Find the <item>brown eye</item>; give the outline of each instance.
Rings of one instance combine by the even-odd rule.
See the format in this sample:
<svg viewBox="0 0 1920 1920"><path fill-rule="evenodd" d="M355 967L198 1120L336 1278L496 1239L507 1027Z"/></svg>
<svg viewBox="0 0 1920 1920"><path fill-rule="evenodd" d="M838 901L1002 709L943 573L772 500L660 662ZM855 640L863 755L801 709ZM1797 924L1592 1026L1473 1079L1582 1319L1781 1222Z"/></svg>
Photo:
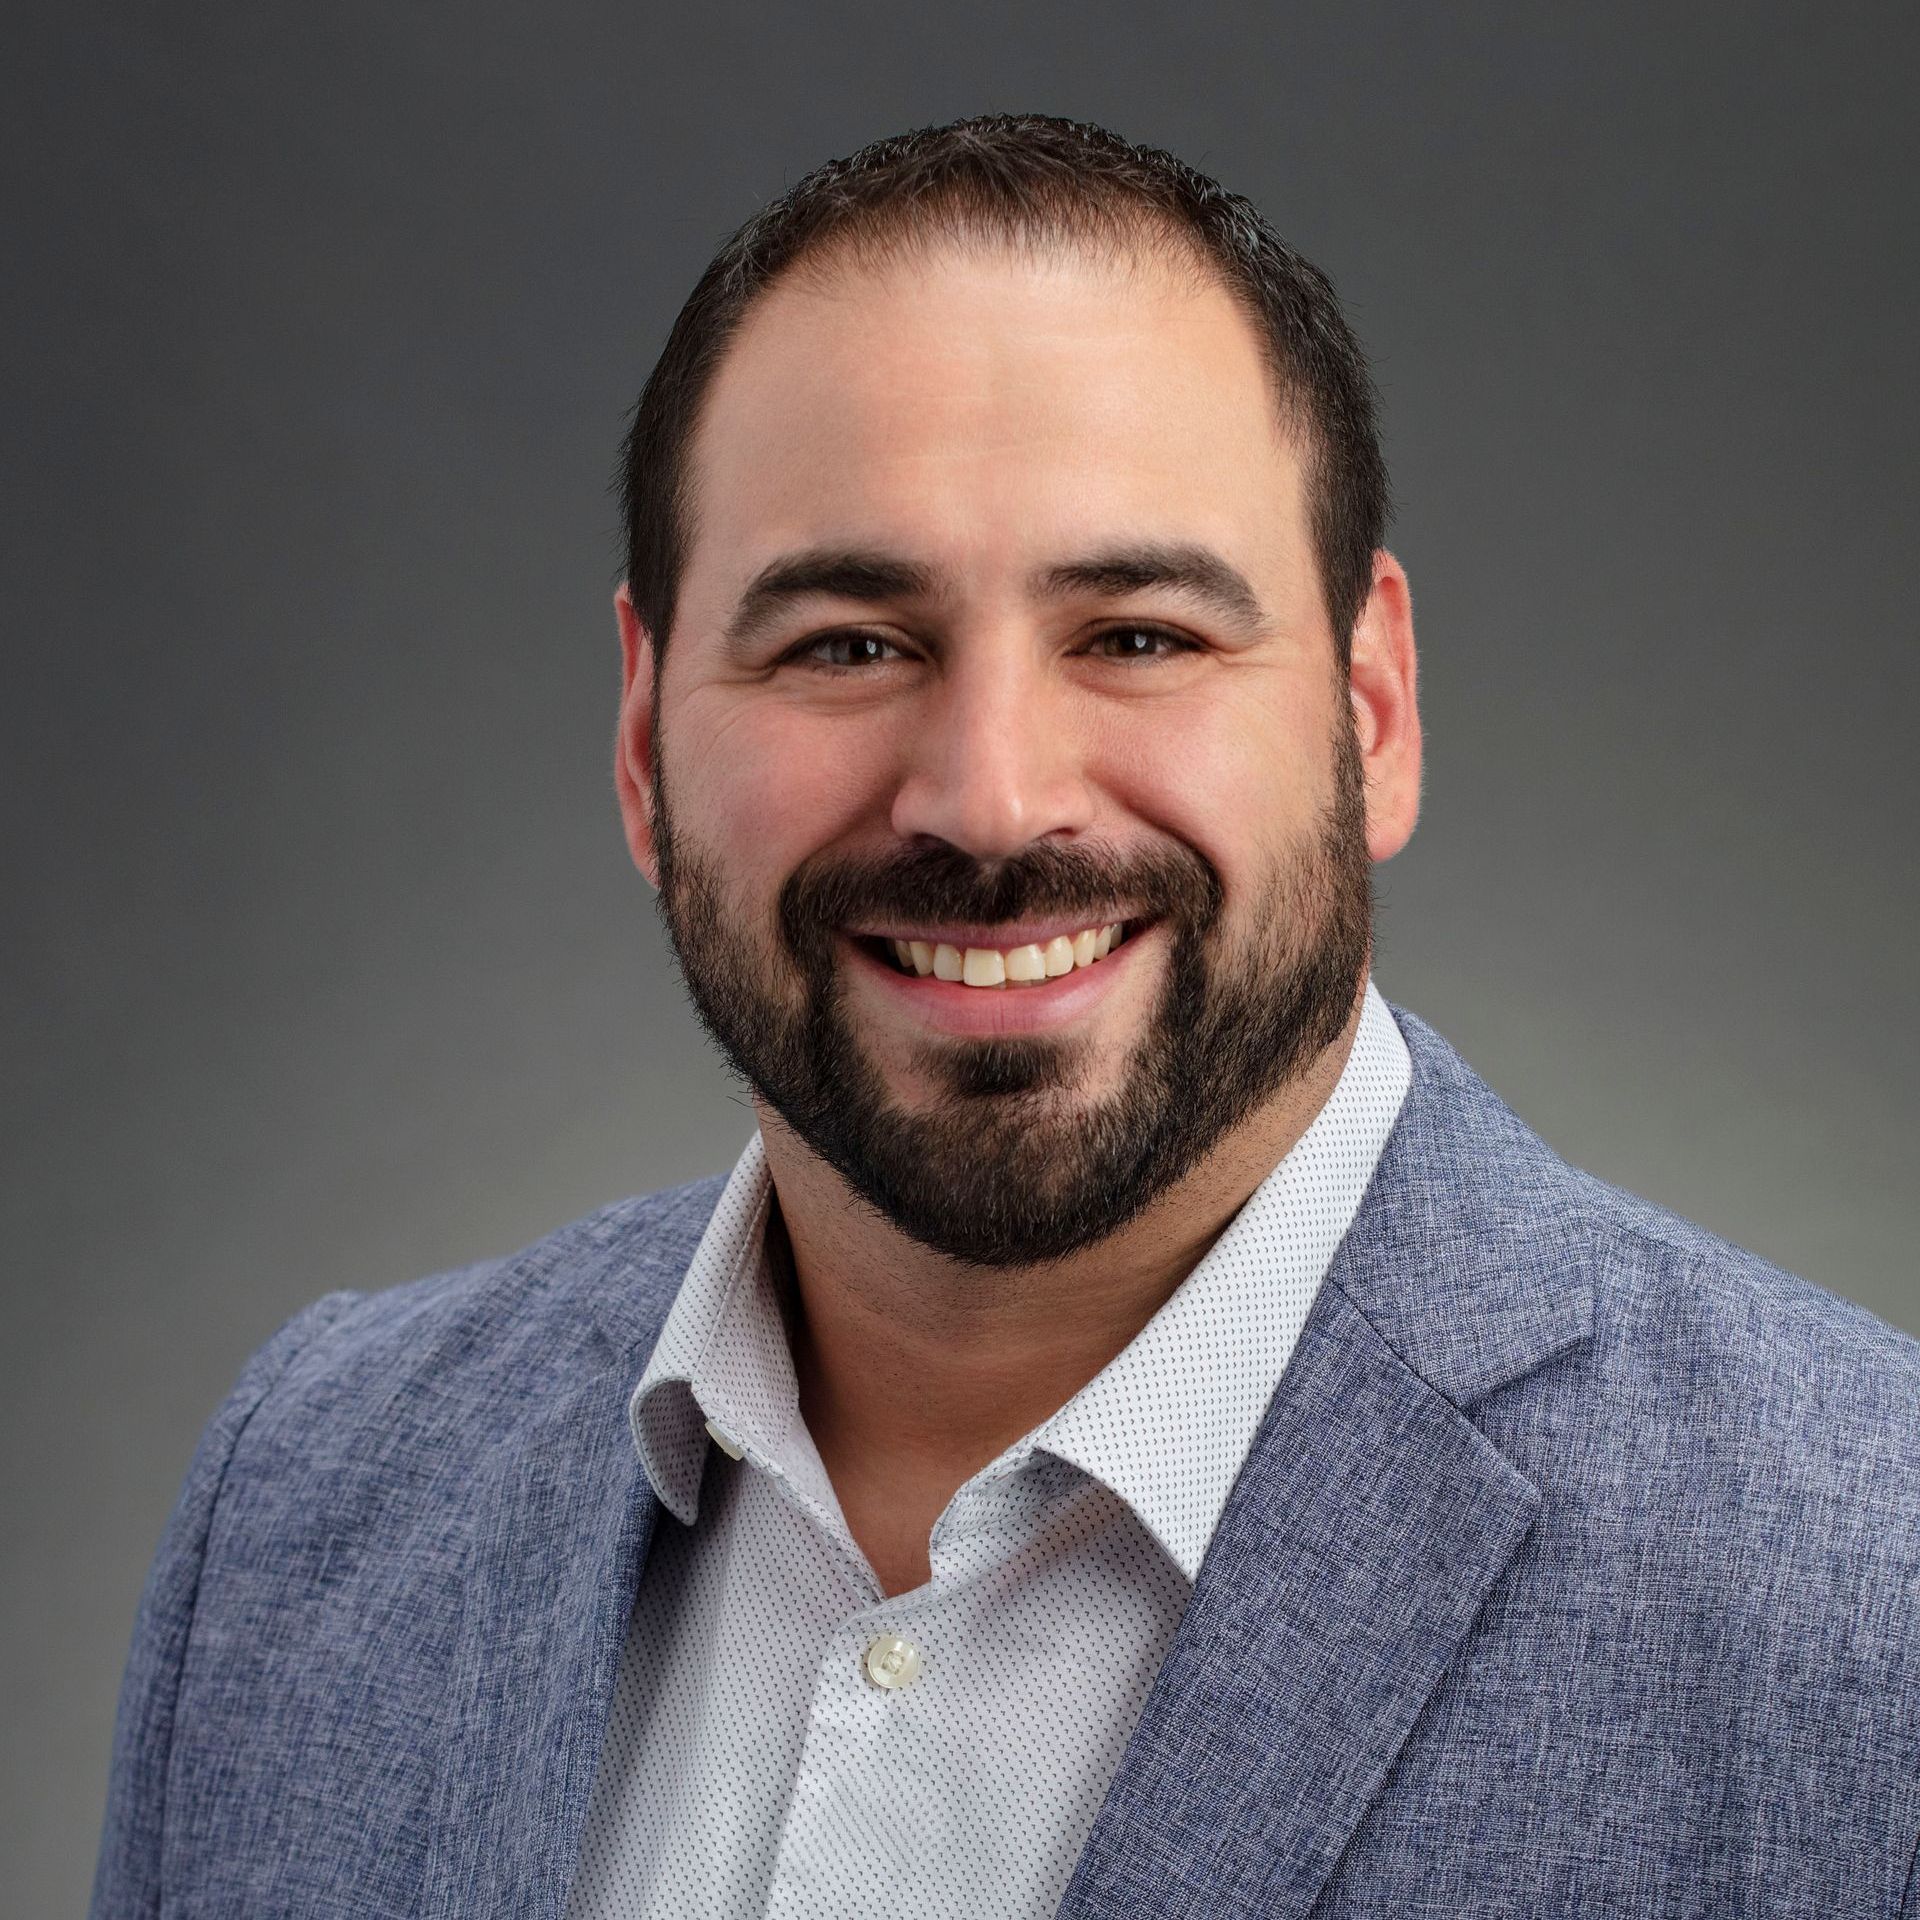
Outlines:
<svg viewBox="0 0 1920 1920"><path fill-rule="evenodd" d="M848 669L883 664L889 654L898 651L882 636L856 630L846 630L818 636L807 642L791 657L831 668Z"/></svg>
<svg viewBox="0 0 1920 1920"><path fill-rule="evenodd" d="M1096 648L1112 648L1107 657L1127 661L1150 661L1167 657L1174 653L1199 651L1197 643L1169 630L1146 626L1126 626L1104 630L1095 640Z"/></svg>

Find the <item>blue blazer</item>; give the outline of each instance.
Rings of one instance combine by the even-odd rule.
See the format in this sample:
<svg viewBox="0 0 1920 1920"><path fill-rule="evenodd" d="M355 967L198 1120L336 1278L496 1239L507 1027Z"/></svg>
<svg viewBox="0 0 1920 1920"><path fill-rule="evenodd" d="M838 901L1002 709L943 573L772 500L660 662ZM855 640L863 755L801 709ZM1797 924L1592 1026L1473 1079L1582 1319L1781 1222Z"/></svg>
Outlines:
<svg viewBox="0 0 1920 1920"><path fill-rule="evenodd" d="M1255 1440L1060 1911L1076 1920L1174 1916L1888 1916L1920 1914L1920 1345L1861 1310L1558 1160L1425 1023L1394 1007L1415 1068L1408 1099ZM96 1918L558 1920L575 1863L626 1624L658 1511L629 1436L625 1405L723 1182L717 1178L617 1203L509 1257L373 1294L328 1294L252 1357L202 1437L142 1595L121 1700L92 1913Z"/></svg>

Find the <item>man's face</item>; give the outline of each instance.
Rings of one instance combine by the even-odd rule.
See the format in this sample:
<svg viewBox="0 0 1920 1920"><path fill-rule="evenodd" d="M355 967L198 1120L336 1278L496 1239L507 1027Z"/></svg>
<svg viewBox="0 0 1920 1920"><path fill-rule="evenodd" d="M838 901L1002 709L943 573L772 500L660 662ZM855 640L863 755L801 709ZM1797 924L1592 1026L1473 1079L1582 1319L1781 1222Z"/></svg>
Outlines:
<svg viewBox="0 0 1920 1920"><path fill-rule="evenodd" d="M1113 1233L1304 1073L1345 1028L1368 960L1371 865L1361 758L1308 534L1299 452L1278 427L1253 332L1227 296L1156 268L956 250L924 263L779 285L753 310L717 375L694 447L696 527L654 713L651 838L663 912L696 1009L731 1062L806 1145L908 1236L950 1257L992 1267L1055 1259ZM932 975L896 957L896 937L939 956ZM1085 933L1118 922L1119 941L1094 959Z"/></svg>

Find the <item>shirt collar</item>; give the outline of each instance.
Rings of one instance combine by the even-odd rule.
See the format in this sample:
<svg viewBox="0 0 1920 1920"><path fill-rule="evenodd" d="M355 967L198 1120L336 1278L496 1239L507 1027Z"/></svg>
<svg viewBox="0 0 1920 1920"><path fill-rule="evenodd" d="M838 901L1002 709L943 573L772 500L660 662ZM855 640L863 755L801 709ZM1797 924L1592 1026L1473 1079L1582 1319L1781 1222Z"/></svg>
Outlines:
<svg viewBox="0 0 1920 1920"><path fill-rule="evenodd" d="M1123 1499L1192 1581L1336 1248L1351 1224L1411 1082L1411 1057L1384 1000L1370 980L1355 1038L1336 1086L1299 1140L1248 1199L1199 1263L1122 1353L1024 1441L1073 1463Z"/></svg>
<svg viewBox="0 0 1920 1920"><path fill-rule="evenodd" d="M1354 1041L1335 1087L1306 1131L1241 1208L1208 1252L1132 1342L1073 1397L982 1473L995 1478L1038 1449L1075 1465L1123 1499L1191 1581L1334 1253L1350 1225L1411 1082L1409 1053L1383 997L1369 978ZM709 1433L765 1471L788 1477L804 1499L827 1514L838 1510L827 1476L801 1418L782 1301L765 1246L772 1187L761 1136L755 1131L724 1188L630 1403L630 1422L642 1463L662 1503L686 1525L695 1521Z"/></svg>
<svg viewBox="0 0 1920 1920"><path fill-rule="evenodd" d="M709 1438L777 1475L796 1469L801 1491L830 1507L827 1478L800 1415L785 1312L765 1243L773 1189L761 1135L756 1129L738 1158L695 1252L629 1406L630 1422L640 1458L663 1504L686 1525L695 1521Z"/></svg>

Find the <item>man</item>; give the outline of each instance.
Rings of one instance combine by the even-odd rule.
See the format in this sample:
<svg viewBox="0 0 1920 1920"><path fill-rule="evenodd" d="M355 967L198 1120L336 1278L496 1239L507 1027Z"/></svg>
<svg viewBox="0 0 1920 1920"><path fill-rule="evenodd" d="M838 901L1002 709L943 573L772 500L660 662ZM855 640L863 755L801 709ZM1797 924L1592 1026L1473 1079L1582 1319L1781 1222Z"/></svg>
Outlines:
<svg viewBox="0 0 1920 1920"><path fill-rule="evenodd" d="M1366 370L1325 280L1212 181L1092 126L990 116L883 142L811 176L734 236L688 301L637 410L628 447L617 797L701 1018L752 1091L758 1129L730 1176L618 1203L499 1262L310 1307L255 1356L206 1432L144 1595L122 1702L95 1914L520 1916L1914 1914L1920 1810L1920 1347L1859 1309L1561 1163L1423 1023L1370 981L1370 867L1406 844L1419 807L1420 741L1408 582L1381 543L1387 502Z"/></svg>

